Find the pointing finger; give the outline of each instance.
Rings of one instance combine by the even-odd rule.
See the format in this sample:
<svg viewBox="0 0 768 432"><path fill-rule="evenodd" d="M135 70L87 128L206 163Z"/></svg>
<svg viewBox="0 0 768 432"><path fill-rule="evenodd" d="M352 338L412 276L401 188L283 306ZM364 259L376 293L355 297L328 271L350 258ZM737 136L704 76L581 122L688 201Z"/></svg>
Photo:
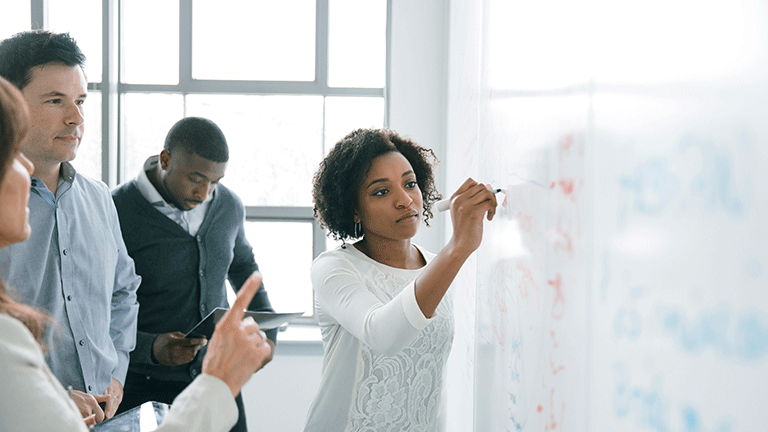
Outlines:
<svg viewBox="0 0 768 432"><path fill-rule="evenodd" d="M261 285L262 279L261 275L258 271L253 273L243 285L239 291L236 299L230 310L223 316L220 322L226 322L239 323L243 319L246 309Z"/></svg>

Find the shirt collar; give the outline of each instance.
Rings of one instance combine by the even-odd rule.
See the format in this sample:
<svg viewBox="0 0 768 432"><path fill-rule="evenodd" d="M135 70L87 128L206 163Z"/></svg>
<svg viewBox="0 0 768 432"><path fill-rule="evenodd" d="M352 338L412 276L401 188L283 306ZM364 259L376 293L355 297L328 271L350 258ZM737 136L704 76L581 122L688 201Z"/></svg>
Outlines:
<svg viewBox="0 0 768 432"><path fill-rule="evenodd" d="M148 177L147 172L157 169L159 164L159 155L155 155L149 157L145 162L136 179L137 187L148 202L154 206L162 207L163 206L175 209L177 209L177 207L166 201L151 182ZM215 189L214 192L208 196L204 202L210 202L215 194Z"/></svg>
<svg viewBox="0 0 768 432"><path fill-rule="evenodd" d="M148 202L154 206L172 206L166 202L148 178L147 171L156 170L159 164L159 156L155 155L148 158L143 165L136 179L137 186L141 193L148 201Z"/></svg>
<svg viewBox="0 0 768 432"><path fill-rule="evenodd" d="M75 168L68 162L62 162L60 170L60 178L65 181L71 183L73 182L76 174Z"/></svg>
<svg viewBox="0 0 768 432"><path fill-rule="evenodd" d="M62 162L60 166L60 171L57 189L57 195L64 193L70 188L73 183L77 173L74 167L68 162ZM39 192L48 191L47 185L39 178L31 175L31 189Z"/></svg>

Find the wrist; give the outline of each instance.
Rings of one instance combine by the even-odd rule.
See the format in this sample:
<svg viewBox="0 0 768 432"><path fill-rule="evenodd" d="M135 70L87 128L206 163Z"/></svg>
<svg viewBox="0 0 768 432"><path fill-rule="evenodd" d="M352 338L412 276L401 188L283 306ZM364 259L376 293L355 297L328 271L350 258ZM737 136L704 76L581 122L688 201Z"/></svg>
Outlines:
<svg viewBox="0 0 768 432"><path fill-rule="evenodd" d="M450 240L442 250L446 257L450 262L457 264L460 266L466 261L473 251L473 249L462 246L453 236Z"/></svg>
<svg viewBox="0 0 768 432"><path fill-rule="evenodd" d="M153 340L151 345L150 346L150 360L153 364L157 365L161 364L159 360L157 358L155 354L157 347L156 349L157 340L159 336L158 334Z"/></svg>
<svg viewBox="0 0 768 432"><path fill-rule="evenodd" d="M207 370L202 372L201 376L211 377L209 378L215 379L226 385L233 397L234 398L240 393L241 389L240 387L236 385L230 384L230 382L224 378L224 377Z"/></svg>

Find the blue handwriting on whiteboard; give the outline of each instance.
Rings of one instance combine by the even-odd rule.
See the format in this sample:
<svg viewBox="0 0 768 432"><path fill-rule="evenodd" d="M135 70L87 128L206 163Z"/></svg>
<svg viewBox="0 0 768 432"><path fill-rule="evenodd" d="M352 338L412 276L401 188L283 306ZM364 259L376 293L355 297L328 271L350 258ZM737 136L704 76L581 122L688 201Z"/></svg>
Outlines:
<svg viewBox="0 0 768 432"><path fill-rule="evenodd" d="M650 215L658 214L671 202L679 187L678 177L671 171L667 159L660 157L654 157L637 166L633 174L629 176L621 178L620 183L622 188L634 194L634 209L638 212Z"/></svg>
<svg viewBox="0 0 768 432"><path fill-rule="evenodd" d="M669 336L680 346L682 350L691 354L699 354L708 348L723 358L731 360L744 361L753 361L761 358L768 354L768 317L764 313L757 311L744 311L737 314L732 312L727 305L721 305L712 309L701 311L696 319L687 320L680 308L659 306L656 311L663 333Z"/></svg>
<svg viewBox="0 0 768 432"><path fill-rule="evenodd" d="M639 314L634 310L622 307L618 309L614 318L614 332L617 338L626 337L632 341L638 340L641 332L641 320Z"/></svg>
<svg viewBox="0 0 768 432"><path fill-rule="evenodd" d="M617 418L633 421L640 427L658 432L671 432L669 417L670 409L670 399L663 392L662 378L658 376L652 377L650 387L631 383L626 370L623 364L617 364L615 368L616 383L615 385L613 409ZM719 419L713 428L706 428L701 422L698 409L688 404L684 404L680 410L682 425L681 432L732 432L736 431L735 421L732 417L726 416Z"/></svg>
<svg viewBox="0 0 768 432"><path fill-rule="evenodd" d="M738 220L742 219L746 215L750 188L748 176L739 192L734 171L733 155L731 150L719 148L710 142L702 142L691 136L685 136L679 144L680 151L683 152L693 147L700 151L702 159L702 167L700 173L692 180L691 191L694 196L699 196L703 199L705 208L714 211L722 209L731 217Z"/></svg>
<svg viewBox="0 0 768 432"><path fill-rule="evenodd" d="M630 384L625 368L621 365L617 365L615 370L616 376L616 383L614 391L614 399L613 408L615 417L630 420L634 420L639 426L659 432L669 432L669 398L662 394L662 381L660 377L656 377L649 388Z"/></svg>
<svg viewBox="0 0 768 432"><path fill-rule="evenodd" d="M702 424L699 417L699 412L693 407L689 405L684 405L680 410L683 418L684 432L731 432L736 430L735 425L735 421L730 417L721 418L713 428L709 429L705 428Z"/></svg>

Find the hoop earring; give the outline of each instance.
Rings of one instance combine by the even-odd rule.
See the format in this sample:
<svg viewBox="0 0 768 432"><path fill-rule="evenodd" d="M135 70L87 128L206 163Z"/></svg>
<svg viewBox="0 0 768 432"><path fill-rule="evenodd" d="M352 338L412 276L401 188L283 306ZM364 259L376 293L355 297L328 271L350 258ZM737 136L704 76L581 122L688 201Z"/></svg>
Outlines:
<svg viewBox="0 0 768 432"><path fill-rule="evenodd" d="M362 227L360 223L359 222L355 222L354 227L354 234L355 238L358 238L362 236Z"/></svg>

